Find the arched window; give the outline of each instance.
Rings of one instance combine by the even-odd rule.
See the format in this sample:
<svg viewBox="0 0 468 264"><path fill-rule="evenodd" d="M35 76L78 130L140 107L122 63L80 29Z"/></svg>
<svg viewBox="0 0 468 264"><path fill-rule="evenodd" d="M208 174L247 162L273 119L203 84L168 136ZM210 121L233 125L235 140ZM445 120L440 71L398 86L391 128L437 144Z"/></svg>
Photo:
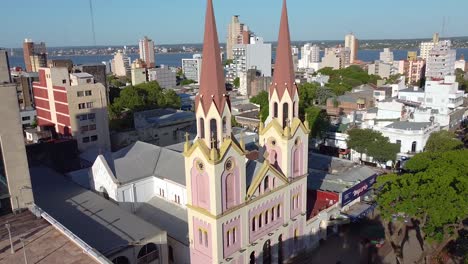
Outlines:
<svg viewBox="0 0 468 264"><path fill-rule="evenodd" d="M255 264L256 262L255 255L255 251L254 251L250 254L250 258L249 263L251 264Z"/></svg>
<svg viewBox="0 0 468 264"><path fill-rule="evenodd" d="M273 117L276 118L278 117L278 103L275 102L274 104Z"/></svg>
<svg viewBox="0 0 468 264"><path fill-rule="evenodd" d="M294 157L293 162L293 172L295 176L300 172L300 152L299 148L297 148L294 150L293 157Z"/></svg>
<svg viewBox="0 0 468 264"><path fill-rule="evenodd" d="M283 243L282 236L281 234L278 238L278 263L283 263Z"/></svg>
<svg viewBox="0 0 468 264"><path fill-rule="evenodd" d="M274 176L272 179L272 188L275 188L275 181L276 181Z"/></svg>
<svg viewBox="0 0 468 264"><path fill-rule="evenodd" d="M227 122L226 117L223 117L222 122L223 135L224 134L228 133L227 132Z"/></svg>
<svg viewBox="0 0 468 264"><path fill-rule="evenodd" d="M201 118L199 120L199 128L200 138L205 138L205 131L204 120L205 119Z"/></svg>
<svg viewBox="0 0 468 264"><path fill-rule="evenodd" d="M145 245L139 250L138 257L137 256L138 261L136 262L141 263L150 263L155 260L159 258L159 251L157 247L154 243L149 243Z"/></svg>
<svg viewBox="0 0 468 264"><path fill-rule="evenodd" d="M235 196L235 178L233 174L231 173L227 175L225 179L225 195L226 209L228 209L234 206L235 206L236 201Z"/></svg>
<svg viewBox="0 0 468 264"><path fill-rule="evenodd" d="M107 191L104 187L100 187L100 191L103 197L107 200L111 199L110 198L109 195Z"/></svg>
<svg viewBox="0 0 468 264"><path fill-rule="evenodd" d="M269 175L265 176L263 183L264 187L264 191L267 191L269 188L269 176L267 176Z"/></svg>
<svg viewBox="0 0 468 264"><path fill-rule="evenodd" d="M129 259L124 256L121 256L114 258L112 261L113 264L130 264Z"/></svg>
<svg viewBox="0 0 468 264"><path fill-rule="evenodd" d="M296 102L293 102L292 115L292 117L296 117L296 114L295 116L296 112Z"/></svg>
<svg viewBox="0 0 468 264"><path fill-rule="evenodd" d="M297 246L298 244L299 238L299 234L298 229L295 229L294 232L294 236L293 240L294 242L294 246Z"/></svg>
<svg viewBox="0 0 468 264"><path fill-rule="evenodd" d="M252 228L251 227L252 231L254 231L256 230L256 224L255 217L252 218L251 226Z"/></svg>
<svg viewBox="0 0 468 264"><path fill-rule="evenodd" d="M283 127L284 127L288 124L287 121L289 118L289 108L288 103L284 103L283 106Z"/></svg>
<svg viewBox="0 0 468 264"><path fill-rule="evenodd" d="M198 196L199 206L201 206L201 204L206 204L207 202L207 196L205 186L207 184L205 178L207 177L202 174L203 173L198 173L197 178L197 194Z"/></svg>
<svg viewBox="0 0 468 264"><path fill-rule="evenodd" d="M211 119L210 122L210 134L211 138L215 140L216 142L218 138L217 123L216 119Z"/></svg>
<svg viewBox="0 0 468 264"><path fill-rule="evenodd" d="M415 141L412 142L412 146L411 150L413 153L416 152L417 148L417 142Z"/></svg>
<svg viewBox="0 0 468 264"><path fill-rule="evenodd" d="M263 250L263 264L270 264L271 262L271 244L270 240L268 240L264 243Z"/></svg>
<svg viewBox="0 0 468 264"><path fill-rule="evenodd" d="M277 213L276 211L277 215L277 219L278 218L280 217L281 205L278 205L277 208Z"/></svg>

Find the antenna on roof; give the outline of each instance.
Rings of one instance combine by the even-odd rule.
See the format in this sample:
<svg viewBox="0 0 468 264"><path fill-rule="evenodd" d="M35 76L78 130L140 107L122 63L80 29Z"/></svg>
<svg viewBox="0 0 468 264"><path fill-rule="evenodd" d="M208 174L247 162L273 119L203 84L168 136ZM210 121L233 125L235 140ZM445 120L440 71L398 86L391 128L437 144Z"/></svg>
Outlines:
<svg viewBox="0 0 468 264"><path fill-rule="evenodd" d="M91 20L92 35L93 39L93 45L96 46L96 38L95 31L94 18L94 14L93 9L92 0L89 0L89 4Z"/></svg>

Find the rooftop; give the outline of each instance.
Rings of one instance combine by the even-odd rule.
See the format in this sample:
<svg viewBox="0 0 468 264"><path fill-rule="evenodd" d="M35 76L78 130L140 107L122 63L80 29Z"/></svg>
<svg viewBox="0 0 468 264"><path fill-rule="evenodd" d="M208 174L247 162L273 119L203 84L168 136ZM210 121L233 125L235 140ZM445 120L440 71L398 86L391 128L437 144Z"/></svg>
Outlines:
<svg viewBox="0 0 468 264"><path fill-rule="evenodd" d="M20 237L22 236L26 239L25 244L27 250L26 252L29 263L49 263L82 264L97 263L79 247L73 243L68 238L42 218L39 219L28 211L24 211L15 215L11 214L0 217L0 223L2 226L0 233L0 263L20 264L24 263L23 253ZM15 254L10 254L10 245L7 231L3 225L7 221L10 225Z"/></svg>
<svg viewBox="0 0 468 264"><path fill-rule="evenodd" d="M359 165L351 161L314 153L309 153L309 163L308 189L329 191L333 192L340 193L360 182L377 173L377 171L365 166Z"/></svg>
<svg viewBox="0 0 468 264"><path fill-rule="evenodd" d="M403 130L422 130L427 128L431 126L433 124L430 122L412 122L402 121L398 121L396 122L395 122L386 126L386 128L400 129Z"/></svg>
<svg viewBox="0 0 468 264"><path fill-rule="evenodd" d="M142 220L136 216L126 211L114 203L105 199L97 194L86 189L74 183L55 171L44 167L35 167L30 170L35 202L38 206L90 246L105 255L120 251L122 249L130 246L135 243L143 243L158 236L165 235L165 232L157 227Z"/></svg>
<svg viewBox="0 0 468 264"><path fill-rule="evenodd" d="M94 76L88 73L84 73L82 72L80 73L71 73L71 75L76 76L78 78L91 78Z"/></svg>
<svg viewBox="0 0 468 264"><path fill-rule="evenodd" d="M188 232L188 219L187 210L182 208L179 206L158 197L154 197L149 201L141 205L136 211L136 215L147 221L151 223L157 223L159 227L165 230L169 236L173 238L187 246L189 245Z"/></svg>

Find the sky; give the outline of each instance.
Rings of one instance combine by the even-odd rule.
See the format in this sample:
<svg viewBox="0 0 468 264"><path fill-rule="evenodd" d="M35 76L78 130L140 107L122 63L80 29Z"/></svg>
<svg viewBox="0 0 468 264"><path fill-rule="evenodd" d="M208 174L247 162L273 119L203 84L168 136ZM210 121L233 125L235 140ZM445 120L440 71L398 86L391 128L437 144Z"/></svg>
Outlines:
<svg viewBox="0 0 468 264"><path fill-rule="evenodd" d="M434 32L441 32L445 16L445 30L441 37L468 36L468 0L394 0L390 1L378 0L336 0L332 1L302 0L288 0L288 6L291 36L292 40L334 40L343 39L345 34L352 32L360 39L385 39L430 38ZM96 45L137 45L139 39L146 35L154 40L156 45L167 44L201 43L203 38L203 27L206 4L206 0L92 0L95 20ZM24 38L30 38L37 42L44 41L48 47L61 46L80 46L93 45L89 0L2 0L2 14L0 18L0 47L21 47ZM278 32L282 0L213 0L220 42L225 42L227 27L232 15L239 15L242 22L258 35L269 41L276 41Z"/></svg>

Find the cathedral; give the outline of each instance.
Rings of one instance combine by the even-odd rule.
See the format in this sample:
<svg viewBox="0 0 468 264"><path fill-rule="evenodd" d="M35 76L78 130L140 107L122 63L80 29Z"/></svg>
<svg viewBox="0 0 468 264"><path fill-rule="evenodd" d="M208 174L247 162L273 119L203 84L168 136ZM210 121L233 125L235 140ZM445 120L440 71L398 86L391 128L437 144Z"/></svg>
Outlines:
<svg viewBox="0 0 468 264"><path fill-rule="evenodd" d="M286 0L283 3L273 80L269 88L269 115L265 122L259 124L259 138L257 156L247 150L241 137L238 141L232 134L230 99L225 87L225 82L212 1L208 0L206 12L202 64L200 82L200 89L195 101L197 128L197 137L192 141L187 140L184 146L185 172L187 191L187 204L190 257L192 263L282 263L302 249L306 247L307 215L308 136L309 132L308 124L299 119L299 100L298 89L295 83Z"/></svg>

